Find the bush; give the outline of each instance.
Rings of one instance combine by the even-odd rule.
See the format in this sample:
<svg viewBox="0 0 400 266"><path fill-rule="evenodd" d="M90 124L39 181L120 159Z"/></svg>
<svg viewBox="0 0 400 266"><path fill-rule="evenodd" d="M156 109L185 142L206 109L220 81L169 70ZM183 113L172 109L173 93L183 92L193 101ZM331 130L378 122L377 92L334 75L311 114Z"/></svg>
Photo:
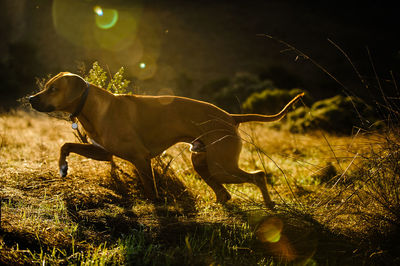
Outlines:
<svg viewBox="0 0 400 266"><path fill-rule="evenodd" d="M299 80L283 69L278 67L271 67L268 71L264 71L259 75L253 73L243 72L238 72L231 78L218 79L203 86L200 90L200 97L201 99L215 104L225 110L232 113L243 113L244 111L248 112L252 108L243 110L243 103L252 95L256 93L260 94L265 91L277 90L277 88L293 88L297 86L292 84L302 84ZM269 112L275 109L267 109L261 108L259 112ZM281 100L284 107L290 97ZM281 87L276 85L275 80L282 85Z"/></svg>
<svg viewBox="0 0 400 266"><path fill-rule="evenodd" d="M358 176L357 180L364 186L364 196L372 206L379 207L382 211L373 213L368 211L365 213L371 215L379 220L387 222L391 225L393 225L400 229L400 139L398 136L398 129L395 135L394 133L384 134L384 138L379 143L380 149L371 149L370 155L359 168L355 175Z"/></svg>
<svg viewBox="0 0 400 266"><path fill-rule="evenodd" d="M230 82L230 79L226 78L222 78L220 79L214 80L208 83L202 87L199 91L200 95L198 96L203 100L209 101L211 102L215 102L215 98L218 93L224 88L229 86Z"/></svg>
<svg viewBox="0 0 400 266"><path fill-rule="evenodd" d="M360 223L364 223L367 227L365 236L368 240L371 260L371 265L384 265L394 264L399 265L400 260L399 256L400 246L399 242L400 232L400 134L398 125L399 119L397 110L391 110L390 119L382 129L378 132L370 130L366 132L370 142L370 147L369 152L364 152L361 159L357 164L357 168L349 176L348 180L353 183L348 185L350 194L358 204L357 208L361 219Z"/></svg>
<svg viewBox="0 0 400 266"><path fill-rule="evenodd" d="M315 102L310 108L304 107L298 107L295 111L288 114L288 120L289 128L292 132L301 133L311 130L320 129L331 132L346 134L350 134L355 126L362 127L369 126L370 122L371 121L375 120L373 108L357 97L337 95L331 98Z"/></svg>
<svg viewBox="0 0 400 266"><path fill-rule="evenodd" d="M214 103L225 110L232 113L242 113L241 107L242 108L241 104L246 100L248 96L255 92L259 92L267 89L271 89L275 87L275 86L271 80L260 80L257 75L245 72L237 73L231 80L225 79L218 80L209 84L208 84L201 89L201 93L203 94L203 99Z"/></svg>
<svg viewBox="0 0 400 266"><path fill-rule="evenodd" d="M128 90L128 86L131 81L124 79L123 75L124 73L124 68L122 67L118 70L110 80L106 87L107 75L106 71L97 63L99 62L94 62L92 67L89 71L88 75L84 77L88 82L92 83L97 86L108 90L113 93L122 94L130 94L132 93Z"/></svg>
<svg viewBox="0 0 400 266"><path fill-rule="evenodd" d="M260 92L256 92L250 95L243 104L242 107L245 112L254 113L267 114L276 113L280 111L288 102L303 91L299 89L293 89L289 91L288 90L274 89L266 89ZM309 101L308 92L305 96L305 100Z"/></svg>

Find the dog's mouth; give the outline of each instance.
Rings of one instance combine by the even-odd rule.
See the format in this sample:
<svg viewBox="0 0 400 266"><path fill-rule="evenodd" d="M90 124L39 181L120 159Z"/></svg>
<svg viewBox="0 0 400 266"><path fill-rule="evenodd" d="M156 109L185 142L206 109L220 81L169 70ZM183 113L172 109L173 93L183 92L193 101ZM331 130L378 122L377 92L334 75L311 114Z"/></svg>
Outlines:
<svg viewBox="0 0 400 266"><path fill-rule="evenodd" d="M32 96L30 97L29 98L29 103L31 104L32 108L40 112L50 112L55 111L55 107L51 105L42 105L39 100L36 96Z"/></svg>

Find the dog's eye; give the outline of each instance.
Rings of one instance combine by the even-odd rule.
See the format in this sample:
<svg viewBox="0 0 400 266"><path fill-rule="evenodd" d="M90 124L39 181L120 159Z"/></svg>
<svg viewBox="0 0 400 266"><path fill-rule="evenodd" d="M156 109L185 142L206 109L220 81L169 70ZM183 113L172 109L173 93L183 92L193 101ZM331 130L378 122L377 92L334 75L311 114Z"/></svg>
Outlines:
<svg viewBox="0 0 400 266"><path fill-rule="evenodd" d="M56 91L56 87L52 86L49 88L50 93L51 92L55 92Z"/></svg>

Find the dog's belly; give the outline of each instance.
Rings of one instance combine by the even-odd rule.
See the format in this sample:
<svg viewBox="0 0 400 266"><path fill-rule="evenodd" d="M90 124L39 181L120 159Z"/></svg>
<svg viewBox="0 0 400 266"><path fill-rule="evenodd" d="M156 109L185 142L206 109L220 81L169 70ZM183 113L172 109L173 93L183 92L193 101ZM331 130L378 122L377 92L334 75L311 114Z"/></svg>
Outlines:
<svg viewBox="0 0 400 266"><path fill-rule="evenodd" d="M167 140L163 142L154 141L150 143L146 143L146 146L148 149L152 158L157 156L161 154L166 150L172 146L178 143L186 143L190 144L194 142L195 138L184 136L180 136L182 137L177 137L173 139Z"/></svg>
<svg viewBox="0 0 400 266"><path fill-rule="evenodd" d="M157 135L153 135L152 137L146 136L143 137L144 145L149 151L152 158L160 154L170 147L178 143L187 143L191 145L190 151L195 152L204 152L213 145L228 138L232 137L237 138L238 136L237 128L235 126L225 123L215 124L206 123L200 126L198 125L186 125L185 130L172 130L167 128L160 130Z"/></svg>

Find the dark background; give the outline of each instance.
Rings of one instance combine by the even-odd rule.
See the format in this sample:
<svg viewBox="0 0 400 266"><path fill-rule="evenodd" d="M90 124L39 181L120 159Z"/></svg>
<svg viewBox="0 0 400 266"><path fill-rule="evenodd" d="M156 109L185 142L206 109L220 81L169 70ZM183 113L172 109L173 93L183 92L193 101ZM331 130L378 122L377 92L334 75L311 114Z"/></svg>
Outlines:
<svg viewBox="0 0 400 266"><path fill-rule="evenodd" d="M286 89L299 87L311 92L315 98L323 98L346 92L372 99L379 93L368 50L385 92L389 95L395 95L391 70L396 78L400 65L400 50L398 34L399 21L396 17L399 11L391 1L307 1L274 0L256 1L156 1L34 0L1 0L0 7L2 11L0 31L2 39L0 46L0 109L7 110L17 104L16 100L36 90L35 79L63 71L79 72L85 67L89 69L95 60L112 74L121 67L125 67L125 75L146 94L156 94L166 90L175 94L207 99L201 93L204 86L217 80L229 78L240 72L253 73L272 80L279 87ZM103 8L112 8L119 12L118 23L107 31L96 26L93 8L98 5ZM346 87L347 91L307 59L301 57L277 41L258 35L267 34L289 43L312 58L316 62L324 67ZM365 87L347 59L328 39L332 40L346 52L369 86ZM140 68L140 63L145 63L147 68Z"/></svg>

